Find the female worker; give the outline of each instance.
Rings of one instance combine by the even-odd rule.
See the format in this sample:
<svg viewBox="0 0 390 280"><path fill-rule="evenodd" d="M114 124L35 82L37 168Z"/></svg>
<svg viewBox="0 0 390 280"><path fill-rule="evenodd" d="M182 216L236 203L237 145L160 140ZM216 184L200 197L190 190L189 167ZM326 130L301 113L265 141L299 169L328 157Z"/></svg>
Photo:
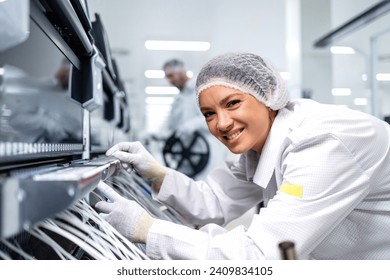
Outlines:
<svg viewBox="0 0 390 280"><path fill-rule="evenodd" d="M99 183L99 189L106 193L111 202L100 202L95 206L106 215L106 220L133 242L146 242L146 254L153 259L279 259L278 243L289 239L295 243L297 256L301 259L390 259L390 129L388 124L368 114L330 105L323 105L311 100L290 100L283 81L271 64L259 56L251 53L231 53L215 57L203 67L197 79L197 92L200 109L211 133L232 152L241 156L236 161L214 169L204 181L195 181L156 162L140 143L119 143L107 151L107 155L116 157L125 164L129 164L140 174L153 182L154 198L177 210L191 223L205 225L198 230L153 218L139 205L120 196L104 183ZM250 227L239 226L229 231L221 227L262 201L265 206L254 216Z"/></svg>

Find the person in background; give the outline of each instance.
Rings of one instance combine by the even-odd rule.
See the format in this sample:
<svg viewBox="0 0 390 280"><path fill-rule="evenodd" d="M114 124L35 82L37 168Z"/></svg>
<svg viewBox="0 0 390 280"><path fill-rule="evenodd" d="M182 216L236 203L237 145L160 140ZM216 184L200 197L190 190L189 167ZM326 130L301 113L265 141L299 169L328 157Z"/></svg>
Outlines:
<svg viewBox="0 0 390 280"><path fill-rule="evenodd" d="M218 56L206 63L197 77L196 90L200 109L211 133L233 153L240 155L235 162L229 162L214 170L204 180L196 181L174 170L165 167L156 161L139 142L123 142L112 147L105 154L119 158L123 164L130 164L140 174L153 182L153 197L182 214L187 220L204 225L198 230L154 218L135 202L123 198L104 182L100 182L97 188L111 200L98 202L95 207L105 215L107 221L133 242L146 242L146 254L153 259L280 259L278 245L286 241L294 242L298 259L390 259L390 146L390 127L384 121L365 113L334 105L321 104L309 99L291 100L284 82L272 64L258 55L251 53L229 53ZM265 204L254 217L249 227L239 226L228 231L222 226L262 200Z"/></svg>
<svg viewBox="0 0 390 280"><path fill-rule="evenodd" d="M163 68L166 78L171 85L179 89L179 93L175 99L166 125L169 131L175 133L178 137L182 136L187 137L191 136L195 130L203 130L207 127L204 122L203 117L194 101L196 100L195 89L190 78L188 77L187 72L182 61L177 59L172 59L163 64Z"/></svg>

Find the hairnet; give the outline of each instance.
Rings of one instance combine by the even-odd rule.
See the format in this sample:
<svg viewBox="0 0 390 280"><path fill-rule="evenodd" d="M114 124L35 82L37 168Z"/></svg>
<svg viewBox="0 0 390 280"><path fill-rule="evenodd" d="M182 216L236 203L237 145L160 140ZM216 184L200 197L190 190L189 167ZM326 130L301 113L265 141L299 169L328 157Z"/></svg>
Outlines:
<svg viewBox="0 0 390 280"><path fill-rule="evenodd" d="M203 66L197 78L196 85L196 91L199 102L199 94L208 88L218 85L236 89L251 95L271 109L276 110L284 107L289 100L289 95L284 81L277 70L268 62L260 56L250 53L228 53L216 57L212 59Z"/></svg>

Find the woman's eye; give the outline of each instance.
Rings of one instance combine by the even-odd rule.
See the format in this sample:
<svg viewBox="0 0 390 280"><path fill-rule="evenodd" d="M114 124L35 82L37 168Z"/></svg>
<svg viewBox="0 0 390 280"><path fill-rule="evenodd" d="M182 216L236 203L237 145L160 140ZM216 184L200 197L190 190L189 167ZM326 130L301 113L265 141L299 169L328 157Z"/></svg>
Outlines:
<svg viewBox="0 0 390 280"><path fill-rule="evenodd" d="M210 112L206 112L204 113L203 114L205 118L211 117L210 116L214 113Z"/></svg>
<svg viewBox="0 0 390 280"><path fill-rule="evenodd" d="M227 107L231 107L241 102L239 101L241 100L233 100L227 103Z"/></svg>

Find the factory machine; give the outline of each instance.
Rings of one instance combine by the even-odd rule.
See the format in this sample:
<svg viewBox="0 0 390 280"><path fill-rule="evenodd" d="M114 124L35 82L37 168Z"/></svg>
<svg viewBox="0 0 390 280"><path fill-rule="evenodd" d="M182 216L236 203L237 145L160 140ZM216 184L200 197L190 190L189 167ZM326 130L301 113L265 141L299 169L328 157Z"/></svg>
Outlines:
<svg viewBox="0 0 390 280"><path fill-rule="evenodd" d="M180 223L185 222L172 210L152 201L148 182L135 174L124 171L117 159L104 156L105 151L115 142L131 140L130 114L128 103L129 99L121 79L115 60L112 56L107 34L99 14L90 15L86 0L18 0L1 3L0 11L10 30L9 34L0 33L0 41L8 43L1 45L0 54L0 259L147 259L142 244L132 244L112 228L94 211L93 206L101 197L94 189L100 180L104 180L122 194L139 202L155 216Z"/></svg>

